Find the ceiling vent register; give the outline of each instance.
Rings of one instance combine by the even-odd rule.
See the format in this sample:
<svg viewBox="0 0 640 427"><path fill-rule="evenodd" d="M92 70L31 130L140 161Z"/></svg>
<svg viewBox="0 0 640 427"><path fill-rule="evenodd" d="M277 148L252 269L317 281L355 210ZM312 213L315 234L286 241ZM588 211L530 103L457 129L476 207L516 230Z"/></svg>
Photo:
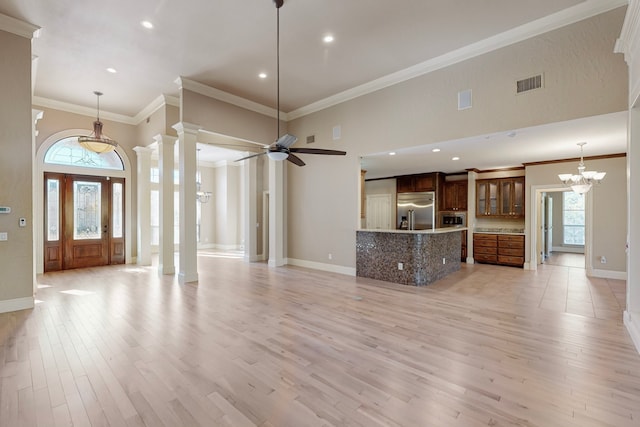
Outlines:
<svg viewBox="0 0 640 427"><path fill-rule="evenodd" d="M537 89L542 88L543 84L543 78L542 74L534 76L516 81L517 94L519 94Z"/></svg>

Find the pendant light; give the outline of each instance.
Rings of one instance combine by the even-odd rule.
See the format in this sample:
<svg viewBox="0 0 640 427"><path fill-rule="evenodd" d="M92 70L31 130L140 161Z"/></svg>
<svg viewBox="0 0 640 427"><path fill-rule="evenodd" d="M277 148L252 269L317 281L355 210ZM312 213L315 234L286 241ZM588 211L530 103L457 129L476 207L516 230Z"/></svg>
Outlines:
<svg viewBox="0 0 640 427"><path fill-rule="evenodd" d="M102 135L102 130L103 124L100 120L99 115L99 97L104 94L98 91L93 91L97 98L97 117L93 124L93 132L91 135L78 137L78 143L85 149L99 154L112 151L118 146L117 142Z"/></svg>
<svg viewBox="0 0 640 427"><path fill-rule="evenodd" d="M201 186L201 175L199 167L199 157L201 149L199 147L197 150L196 180L196 198L198 202L202 203L206 203L210 200L212 193L208 191L202 191Z"/></svg>
<svg viewBox="0 0 640 427"><path fill-rule="evenodd" d="M564 184L572 189L575 193L584 194L589 191L594 183L599 184L605 176L607 172L585 171L586 168L584 164L583 155L583 147L587 142L581 142L576 145L580 146L581 153L580 160L578 167L578 174L559 174L558 177Z"/></svg>

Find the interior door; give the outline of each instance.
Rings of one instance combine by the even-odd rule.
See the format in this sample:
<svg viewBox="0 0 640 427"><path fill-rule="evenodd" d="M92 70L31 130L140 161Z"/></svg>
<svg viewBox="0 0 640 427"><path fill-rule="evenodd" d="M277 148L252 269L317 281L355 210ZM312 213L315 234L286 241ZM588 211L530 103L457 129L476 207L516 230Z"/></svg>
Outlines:
<svg viewBox="0 0 640 427"><path fill-rule="evenodd" d="M120 178L56 174L48 173L45 176L45 213L44 272L50 271L117 264L125 263L124 220L124 180Z"/></svg>

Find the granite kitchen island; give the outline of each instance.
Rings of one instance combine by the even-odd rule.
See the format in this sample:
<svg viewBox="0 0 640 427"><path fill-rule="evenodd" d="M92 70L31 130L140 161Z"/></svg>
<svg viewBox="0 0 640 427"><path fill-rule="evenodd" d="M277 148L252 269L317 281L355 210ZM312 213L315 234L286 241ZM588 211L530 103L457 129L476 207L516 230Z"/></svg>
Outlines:
<svg viewBox="0 0 640 427"><path fill-rule="evenodd" d="M432 230L358 230L356 244L357 248L356 271L357 276L409 285L420 286L428 285L462 268L460 258L462 231L467 228L455 228L451 227Z"/></svg>

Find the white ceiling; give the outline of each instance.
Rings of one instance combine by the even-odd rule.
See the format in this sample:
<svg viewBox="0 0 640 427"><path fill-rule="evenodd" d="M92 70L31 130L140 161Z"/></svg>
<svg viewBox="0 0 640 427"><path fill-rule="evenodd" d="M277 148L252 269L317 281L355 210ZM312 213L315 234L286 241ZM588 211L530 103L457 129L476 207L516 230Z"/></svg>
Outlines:
<svg viewBox="0 0 640 427"><path fill-rule="evenodd" d="M161 0L54 0L0 0L0 12L43 28L33 42L33 53L37 58L34 91L35 97L84 107L95 108L94 90L102 90L101 110L133 118L160 95L177 95L176 78L184 77L272 108L276 105L276 9L272 0L191 0L184 2ZM423 0L286 0L280 12L281 56L281 110L288 113L352 89L491 38L502 37L522 28L547 29L626 4L625 0L546 0L528 1L499 0L447 1ZM539 152L540 143L527 144L526 140L541 131L550 140L557 140L560 131L570 141L589 140L585 154L592 155L604 151L591 136L567 134L595 124L586 121L535 129L518 130L515 138L496 135L446 143L441 155L457 150L466 152L456 169L497 167L498 153L507 152L530 161L547 159L553 144ZM366 169L385 171L398 162L395 170L413 170L412 157L399 153L392 161L379 155L365 159ZM609 145L610 152L624 152L620 128L626 129L626 121L620 117L595 121L596 130L620 135L620 141ZM465 163L473 148L487 142L503 144L503 148L473 152L473 165ZM568 147L560 156L575 157L577 147ZM323 44L322 37L330 33L337 39L330 45ZM141 20L149 20L156 26L150 31L140 25ZM106 72L108 66L117 69L116 75ZM256 76L265 71L269 77L262 80ZM484 163L490 152L495 161ZM415 154L420 148L403 150ZM614 126L610 130L599 126Z"/></svg>

